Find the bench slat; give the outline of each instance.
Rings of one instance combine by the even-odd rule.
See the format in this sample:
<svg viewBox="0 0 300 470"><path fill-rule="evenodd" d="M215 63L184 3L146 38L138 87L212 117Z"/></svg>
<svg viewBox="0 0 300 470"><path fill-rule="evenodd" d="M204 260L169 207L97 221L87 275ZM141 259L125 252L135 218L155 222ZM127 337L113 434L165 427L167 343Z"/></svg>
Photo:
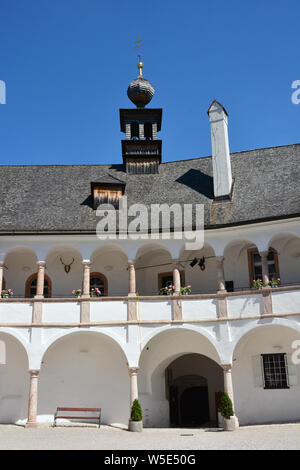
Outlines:
<svg viewBox="0 0 300 470"><path fill-rule="evenodd" d="M101 410L101 408L72 408L61 407L57 408L57 411L91 411L100 412Z"/></svg>
<svg viewBox="0 0 300 470"><path fill-rule="evenodd" d="M57 416L56 419L83 419L81 420L86 419L99 420L99 417L94 417L78 416Z"/></svg>

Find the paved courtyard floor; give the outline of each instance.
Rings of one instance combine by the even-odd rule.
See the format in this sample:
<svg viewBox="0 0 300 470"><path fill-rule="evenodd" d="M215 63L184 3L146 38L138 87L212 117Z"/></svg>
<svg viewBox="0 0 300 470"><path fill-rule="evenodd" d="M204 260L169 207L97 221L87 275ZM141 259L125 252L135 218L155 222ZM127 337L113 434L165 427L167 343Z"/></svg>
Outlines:
<svg viewBox="0 0 300 470"><path fill-rule="evenodd" d="M243 427L234 432L225 432L221 430L211 428L203 429L146 429L141 433L132 433L128 431L107 426L103 426L99 429L94 427L68 426L54 428L48 427L42 427L34 429L26 429L20 426L6 425L0 425L0 450L47 449L52 450L56 449L121 450L193 450L216 449L240 449L251 450L258 449L279 450L300 449L300 423L294 424L271 425Z"/></svg>

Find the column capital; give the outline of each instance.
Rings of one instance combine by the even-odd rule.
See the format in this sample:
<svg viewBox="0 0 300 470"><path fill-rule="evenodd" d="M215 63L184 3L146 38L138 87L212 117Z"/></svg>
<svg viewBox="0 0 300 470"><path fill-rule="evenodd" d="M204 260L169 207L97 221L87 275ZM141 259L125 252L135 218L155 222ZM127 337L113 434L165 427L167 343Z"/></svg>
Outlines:
<svg viewBox="0 0 300 470"><path fill-rule="evenodd" d="M128 367L128 371L130 376L135 375L137 375L139 371L140 368L137 366L135 367Z"/></svg>
<svg viewBox="0 0 300 470"><path fill-rule="evenodd" d="M232 368L232 364L221 364L221 366L225 373L226 372L231 372Z"/></svg>
<svg viewBox="0 0 300 470"><path fill-rule="evenodd" d="M268 256L269 252L270 251L263 251L259 252L259 253L261 257L262 258L266 258Z"/></svg>
<svg viewBox="0 0 300 470"><path fill-rule="evenodd" d="M82 260L82 265L85 267L90 267L91 263L91 261L89 260Z"/></svg>
<svg viewBox="0 0 300 470"><path fill-rule="evenodd" d="M46 262L44 261L37 261L36 263L39 269L41 268L45 268L46 266Z"/></svg>
<svg viewBox="0 0 300 470"><path fill-rule="evenodd" d="M5 266L4 261L0 261L0 268L6 267Z"/></svg>
<svg viewBox="0 0 300 470"><path fill-rule="evenodd" d="M216 256L216 261L219 263L223 263L224 261L224 256Z"/></svg>
<svg viewBox="0 0 300 470"><path fill-rule="evenodd" d="M129 267L134 266L135 266L136 262L137 261L132 260L128 260L128 265Z"/></svg>
<svg viewBox="0 0 300 470"><path fill-rule="evenodd" d="M32 378L37 377L38 377L40 370L30 370L28 371L30 375Z"/></svg>

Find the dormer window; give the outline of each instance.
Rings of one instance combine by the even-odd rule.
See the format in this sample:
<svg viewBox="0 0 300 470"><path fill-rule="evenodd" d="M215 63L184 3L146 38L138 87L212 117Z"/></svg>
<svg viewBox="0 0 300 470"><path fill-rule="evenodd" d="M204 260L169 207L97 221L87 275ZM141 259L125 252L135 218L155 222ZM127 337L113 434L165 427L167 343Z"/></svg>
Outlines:
<svg viewBox="0 0 300 470"><path fill-rule="evenodd" d="M124 194L124 189L125 185L110 184L96 183L92 183L93 206L96 210L99 205L107 204L112 205L115 209L119 209L119 201L120 197Z"/></svg>

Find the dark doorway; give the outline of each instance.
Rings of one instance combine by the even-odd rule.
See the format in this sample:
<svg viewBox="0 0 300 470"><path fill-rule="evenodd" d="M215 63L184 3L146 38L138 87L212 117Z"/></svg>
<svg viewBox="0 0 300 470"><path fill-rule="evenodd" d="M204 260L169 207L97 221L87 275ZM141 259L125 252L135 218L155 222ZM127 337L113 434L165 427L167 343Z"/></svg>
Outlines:
<svg viewBox="0 0 300 470"><path fill-rule="evenodd" d="M200 386L198 387L192 387L185 390L182 394L180 400L180 426L198 426L203 424L209 421L209 412L208 389L206 386Z"/></svg>

